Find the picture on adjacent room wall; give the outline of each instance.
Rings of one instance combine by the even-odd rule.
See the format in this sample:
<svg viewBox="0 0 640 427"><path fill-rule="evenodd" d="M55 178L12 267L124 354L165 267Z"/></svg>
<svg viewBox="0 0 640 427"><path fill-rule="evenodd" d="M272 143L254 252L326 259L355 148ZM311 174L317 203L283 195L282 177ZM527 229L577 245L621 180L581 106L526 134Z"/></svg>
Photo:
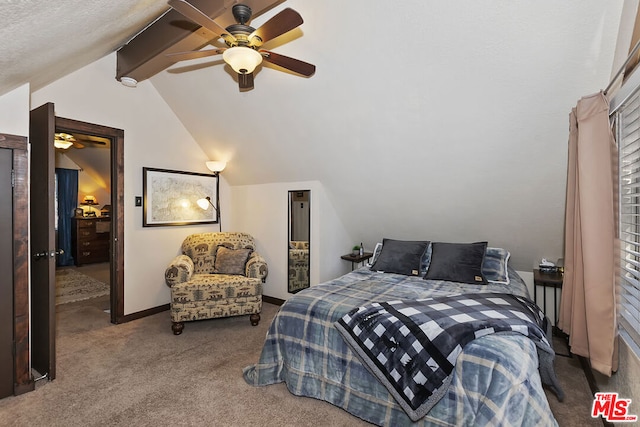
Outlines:
<svg viewBox="0 0 640 427"><path fill-rule="evenodd" d="M150 168L144 167L143 172L143 226L168 226L219 223L218 175Z"/></svg>

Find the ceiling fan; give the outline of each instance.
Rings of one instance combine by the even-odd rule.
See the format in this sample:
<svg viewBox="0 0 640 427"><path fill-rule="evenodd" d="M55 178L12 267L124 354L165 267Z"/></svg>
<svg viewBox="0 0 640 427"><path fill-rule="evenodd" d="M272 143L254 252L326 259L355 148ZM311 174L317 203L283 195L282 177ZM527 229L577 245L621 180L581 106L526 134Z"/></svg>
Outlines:
<svg viewBox="0 0 640 427"><path fill-rule="evenodd" d="M106 146L107 142L103 138L99 137L94 137L86 135L75 135L67 133L61 132L59 133L55 133L54 140L54 146L59 149L66 150L72 146L77 149L85 148L86 145L91 145Z"/></svg>
<svg viewBox="0 0 640 427"><path fill-rule="evenodd" d="M229 64L238 75L239 90L253 89L253 71L264 60L301 75L308 77L315 73L315 66L306 62L259 48L265 43L296 28L303 23L303 19L297 12L290 8L285 9L274 16L257 29L246 24L251 20L252 11L249 6L242 4L235 4L232 8L233 15L237 23L229 26L225 29L220 26L208 16L185 0L169 0L168 4L185 17L212 32L219 38L223 39L228 48L214 49L199 51L172 53L166 55L177 62L184 60L199 58L222 54L224 61Z"/></svg>

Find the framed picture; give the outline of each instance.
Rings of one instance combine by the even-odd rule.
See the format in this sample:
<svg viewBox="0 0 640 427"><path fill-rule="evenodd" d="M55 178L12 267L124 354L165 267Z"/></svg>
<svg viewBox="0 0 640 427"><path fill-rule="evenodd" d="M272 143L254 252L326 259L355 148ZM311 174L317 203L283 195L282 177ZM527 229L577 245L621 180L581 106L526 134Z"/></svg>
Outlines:
<svg viewBox="0 0 640 427"><path fill-rule="evenodd" d="M76 208L75 207L74 214L76 218L85 216L84 215L84 210L80 207Z"/></svg>
<svg viewBox="0 0 640 427"><path fill-rule="evenodd" d="M205 224L219 223L219 199L218 195L219 185L218 174L208 174L151 168L143 167L143 227L158 226L167 226ZM211 201L202 205L207 208L199 207L198 200L207 198Z"/></svg>

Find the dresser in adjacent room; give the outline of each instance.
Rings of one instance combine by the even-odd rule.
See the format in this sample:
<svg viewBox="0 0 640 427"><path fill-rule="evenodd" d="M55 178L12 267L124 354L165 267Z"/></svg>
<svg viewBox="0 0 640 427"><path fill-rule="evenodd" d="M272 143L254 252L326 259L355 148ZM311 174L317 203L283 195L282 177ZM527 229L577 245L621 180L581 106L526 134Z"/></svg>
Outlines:
<svg viewBox="0 0 640 427"><path fill-rule="evenodd" d="M100 217L83 218L75 217L72 223L72 251L76 266L93 263L106 262L110 260L109 253L110 231L110 218Z"/></svg>

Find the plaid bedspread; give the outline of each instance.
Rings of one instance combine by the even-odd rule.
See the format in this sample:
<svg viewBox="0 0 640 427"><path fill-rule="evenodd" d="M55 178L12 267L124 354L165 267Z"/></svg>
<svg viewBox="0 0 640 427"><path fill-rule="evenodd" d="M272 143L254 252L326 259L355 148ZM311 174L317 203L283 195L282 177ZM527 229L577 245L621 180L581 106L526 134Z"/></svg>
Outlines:
<svg viewBox="0 0 640 427"><path fill-rule="evenodd" d="M417 421L425 415L447 391L455 363L464 346L476 338L499 332L510 332L519 333L532 339L537 346L541 369L549 370L541 378L553 378L551 385L561 399L563 395L553 369L554 351L547 340L545 331L548 321L538 307L528 299L510 294L473 293L408 301L395 301L375 303L356 308L341 318L335 325L347 342L370 370L390 392L413 421Z"/></svg>
<svg viewBox="0 0 640 427"><path fill-rule="evenodd" d="M426 281L420 278L371 271L366 268L360 268L339 278L299 292L285 302L270 325L258 363L244 368L244 379L249 385L260 386L284 382L292 394L321 399L341 408L362 419L379 426L455 426L491 425L496 426L557 426L543 389L539 373L536 347L532 340L520 334L494 334L476 339L466 345L460 354L452 375L451 383L445 394L422 419L414 423L385 387L374 377L342 338L334 323L354 308L378 301L409 300L481 291L513 294L528 296L526 286L513 269L509 270L510 284L469 285L440 281Z"/></svg>

